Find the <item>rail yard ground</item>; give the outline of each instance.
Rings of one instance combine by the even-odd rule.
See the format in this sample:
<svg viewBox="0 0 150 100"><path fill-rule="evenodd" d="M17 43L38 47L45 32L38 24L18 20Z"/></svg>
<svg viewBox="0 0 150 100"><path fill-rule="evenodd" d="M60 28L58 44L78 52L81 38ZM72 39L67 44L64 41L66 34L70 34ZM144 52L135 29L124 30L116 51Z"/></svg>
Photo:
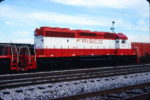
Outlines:
<svg viewBox="0 0 150 100"><path fill-rule="evenodd" d="M132 98L138 94L143 95L148 97L150 92L150 64L146 64L144 65L138 65L111 67L97 68L85 69L71 70L57 71L43 72L14 74L0 75L0 99L5 100L25 100L23 99L30 100L39 100L60 99L64 100L68 99L68 100L72 99L77 100L89 100L93 99L100 100L98 99L107 100L120 100L124 99L127 100L131 98L130 96L132 96ZM139 99L142 100L147 100L145 99Z"/></svg>

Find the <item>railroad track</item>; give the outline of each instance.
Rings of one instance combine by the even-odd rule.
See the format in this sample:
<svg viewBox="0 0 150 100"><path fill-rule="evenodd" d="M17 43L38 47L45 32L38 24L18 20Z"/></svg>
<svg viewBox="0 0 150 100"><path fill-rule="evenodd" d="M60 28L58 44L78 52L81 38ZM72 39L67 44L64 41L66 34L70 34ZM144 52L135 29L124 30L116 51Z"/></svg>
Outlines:
<svg viewBox="0 0 150 100"><path fill-rule="evenodd" d="M55 99L53 100L149 100L150 98L150 83L143 83L145 84L141 84L135 85L127 86L119 88L118 88L107 90L95 92L84 94L77 95L66 97Z"/></svg>
<svg viewBox="0 0 150 100"><path fill-rule="evenodd" d="M123 75L132 73L149 72L150 70L150 64L146 64L142 65L133 65L112 67L96 68L84 69L70 70L58 71L42 72L30 73L16 74L0 75L0 90L8 88L13 88L25 86L41 84L50 83L62 82L67 81L79 80L84 79L97 78L110 76Z"/></svg>

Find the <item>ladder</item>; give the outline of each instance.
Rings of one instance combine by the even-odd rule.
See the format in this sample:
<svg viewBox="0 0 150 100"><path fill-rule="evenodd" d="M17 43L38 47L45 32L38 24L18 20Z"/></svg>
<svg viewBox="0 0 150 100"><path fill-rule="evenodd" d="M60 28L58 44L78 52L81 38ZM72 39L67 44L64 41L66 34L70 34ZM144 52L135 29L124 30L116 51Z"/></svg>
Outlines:
<svg viewBox="0 0 150 100"><path fill-rule="evenodd" d="M3 56L7 56L7 59L8 57L10 63L9 65L9 69L12 70L19 71L23 71L31 69L36 69L36 56L35 49L32 47L28 48L30 47L27 45L23 45L19 46L15 45L8 45L6 46L5 46L1 52L2 57Z"/></svg>
<svg viewBox="0 0 150 100"><path fill-rule="evenodd" d="M11 55L10 64L10 69L13 70L18 70L19 57L18 48L16 45L10 45L10 57Z"/></svg>
<svg viewBox="0 0 150 100"><path fill-rule="evenodd" d="M36 59L35 50L33 50L33 55L31 52L33 48L29 48L29 46L27 45L23 45L25 46L21 46L19 50L19 57L20 61L19 59L19 65L17 66L21 69L19 70L24 70L35 69L36 67Z"/></svg>

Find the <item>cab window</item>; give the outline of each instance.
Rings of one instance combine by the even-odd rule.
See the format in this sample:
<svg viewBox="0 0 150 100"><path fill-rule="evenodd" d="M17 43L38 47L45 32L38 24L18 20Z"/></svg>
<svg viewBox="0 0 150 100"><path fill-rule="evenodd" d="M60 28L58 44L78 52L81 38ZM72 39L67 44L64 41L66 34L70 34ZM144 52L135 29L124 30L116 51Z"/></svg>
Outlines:
<svg viewBox="0 0 150 100"><path fill-rule="evenodd" d="M126 40L122 40L122 43L125 44L126 42Z"/></svg>

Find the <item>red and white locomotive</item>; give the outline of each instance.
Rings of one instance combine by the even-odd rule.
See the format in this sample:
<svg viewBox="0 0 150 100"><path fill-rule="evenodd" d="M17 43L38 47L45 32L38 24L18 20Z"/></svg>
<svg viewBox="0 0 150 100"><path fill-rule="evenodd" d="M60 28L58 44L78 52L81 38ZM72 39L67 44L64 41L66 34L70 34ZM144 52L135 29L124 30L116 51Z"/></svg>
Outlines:
<svg viewBox="0 0 150 100"><path fill-rule="evenodd" d="M130 64L135 63L140 60L138 56L137 58L137 53L138 47L134 48L128 40L127 36L126 36L122 33L117 33L119 34L107 32L101 32L85 30L72 30L68 28L46 27L40 27L35 30L35 34L34 41L35 39L34 48L30 48L27 46L8 47L6 48L5 49L6 54L0 56L1 62L5 58L9 61L10 65L9 64L9 69L14 70L25 70L41 68L56 70L57 69L65 69L76 68L87 67L100 66L111 65ZM150 52L148 49L148 54L150 54ZM16 66L12 66L13 63ZM1 64L0 64L1 67L3 65Z"/></svg>
<svg viewBox="0 0 150 100"><path fill-rule="evenodd" d="M40 63L47 63L49 62L48 66L50 66L50 64L57 64L57 66L61 66L67 64L72 64L81 67L80 65L84 66L84 67L96 65L100 65L120 63L131 63L136 62L136 56L134 51L131 47L131 43L127 41L129 40L128 39L124 34L120 33L117 34L108 32L94 32L87 30L71 30L67 28L56 28L46 27L42 27L40 28L35 30L35 46L37 57L37 63L38 61L37 67L39 64L39 68L42 64ZM39 62L38 59L39 59L41 60Z"/></svg>

